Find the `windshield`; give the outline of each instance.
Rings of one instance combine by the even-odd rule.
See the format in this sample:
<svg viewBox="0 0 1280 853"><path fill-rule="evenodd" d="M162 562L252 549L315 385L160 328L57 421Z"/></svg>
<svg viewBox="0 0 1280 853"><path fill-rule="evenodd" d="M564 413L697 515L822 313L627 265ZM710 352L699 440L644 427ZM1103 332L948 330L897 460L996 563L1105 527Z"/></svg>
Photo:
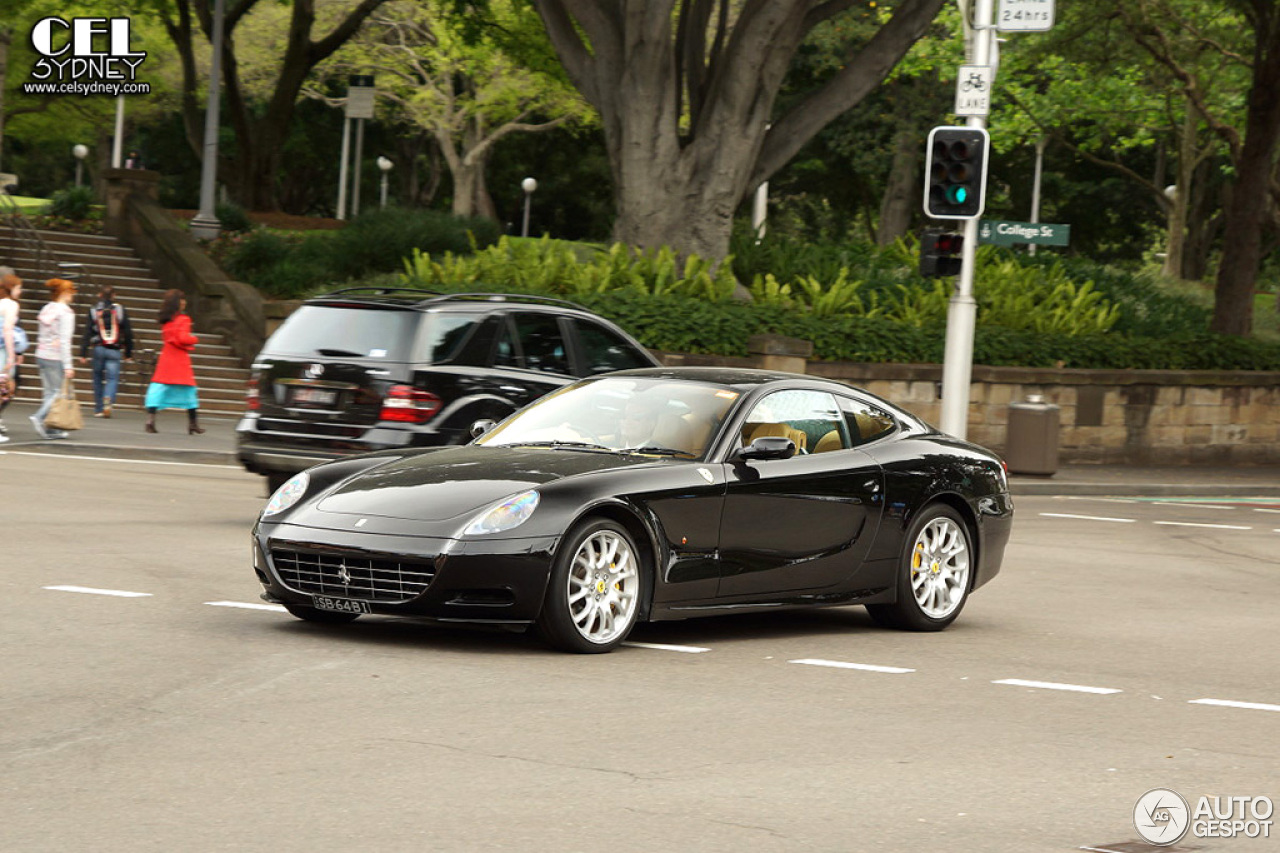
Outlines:
<svg viewBox="0 0 1280 853"><path fill-rule="evenodd" d="M396 362L408 362L412 339L420 315L415 311L390 310L349 306L303 305L290 315L284 324L269 338L263 352L274 355L324 356L344 358L365 358Z"/></svg>
<svg viewBox="0 0 1280 853"><path fill-rule="evenodd" d="M619 376L584 381L548 395L479 438L476 443L491 446L533 445L702 459L725 417L741 394L723 386L660 378Z"/></svg>

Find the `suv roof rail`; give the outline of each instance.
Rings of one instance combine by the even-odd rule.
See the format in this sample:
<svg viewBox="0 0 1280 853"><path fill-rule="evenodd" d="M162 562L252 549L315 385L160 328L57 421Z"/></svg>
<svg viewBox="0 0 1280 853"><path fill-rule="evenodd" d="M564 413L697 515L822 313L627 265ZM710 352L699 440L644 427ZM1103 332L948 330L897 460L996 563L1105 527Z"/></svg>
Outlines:
<svg viewBox="0 0 1280 853"><path fill-rule="evenodd" d="M402 293L419 296L426 294L439 295L439 291L436 291L420 288L383 286L361 286L345 288L313 297L322 299L331 297L361 295L390 296Z"/></svg>
<svg viewBox="0 0 1280 853"><path fill-rule="evenodd" d="M485 292L468 292L464 293L443 294L423 301L418 306L443 303L454 300L463 301L509 302L543 304L566 307L582 311L588 311L583 306L567 300L533 294L516 294Z"/></svg>

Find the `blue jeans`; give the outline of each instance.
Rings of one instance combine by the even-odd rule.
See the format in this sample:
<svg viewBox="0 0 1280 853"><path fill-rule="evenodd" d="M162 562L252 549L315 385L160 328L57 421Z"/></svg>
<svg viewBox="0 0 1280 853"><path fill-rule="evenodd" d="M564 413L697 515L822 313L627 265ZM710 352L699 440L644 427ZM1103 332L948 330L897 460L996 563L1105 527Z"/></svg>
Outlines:
<svg viewBox="0 0 1280 853"><path fill-rule="evenodd" d="M38 365L42 382L42 402L34 417L42 422L62 388L65 375L64 364L59 360L36 358Z"/></svg>
<svg viewBox="0 0 1280 853"><path fill-rule="evenodd" d="M104 402L107 407L112 405L116 397L122 361L122 354L120 350L99 345L95 345L92 357L92 378L94 398L94 412L99 413L104 409Z"/></svg>

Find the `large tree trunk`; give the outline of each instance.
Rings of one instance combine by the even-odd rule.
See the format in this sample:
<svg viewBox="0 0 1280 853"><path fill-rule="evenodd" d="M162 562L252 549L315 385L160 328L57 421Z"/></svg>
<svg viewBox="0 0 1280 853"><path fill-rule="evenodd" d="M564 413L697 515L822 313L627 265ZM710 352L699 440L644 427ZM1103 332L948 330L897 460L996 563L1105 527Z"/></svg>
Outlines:
<svg viewBox="0 0 1280 853"><path fill-rule="evenodd" d="M0 30L0 167L3 167L3 145L5 118L5 98L8 58L11 41L11 30L4 28ZM0 188L1 193L4 188Z"/></svg>
<svg viewBox="0 0 1280 853"><path fill-rule="evenodd" d="M1252 330L1254 288L1261 259L1262 230L1268 215L1269 189L1277 143L1280 138L1280 13L1273 0L1256 0L1252 5L1257 15L1255 22L1257 36L1253 67L1253 83L1249 94L1245 141L1236 168L1236 177L1226 215L1221 260L1216 281L1214 313L1211 326L1214 332L1248 337Z"/></svg>
<svg viewBox="0 0 1280 853"><path fill-rule="evenodd" d="M1165 276L1180 279L1184 277L1184 257L1187 233L1188 214L1193 196L1193 183L1196 160L1196 135L1199 123L1199 117L1189 97L1186 101L1186 111L1180 140L1175 183L1176 190L1168 209L1168 220L1166 254L1162 271Z"/></svg>
<svg viewBox="0 0 1280 853"><path fill-rule="evenodd" d="M316 0L293 0L286 45L273 90L266 104L250 104L241 90L234 40L235 27L260 0L231 0L225 10L222 61L222 89L226 104L224 115L235 132L237 145L235 158L220 157L219 172L228 183L236 200L251 210L275 210L279 207L276 180L293 113L301 88L311 70L350 39L374 10L389 0L361 0L324 37L312 40ZM203 84L196 71L193 17L198 21L207 43L211 43L213 4L190 0L172 0L177 20L165 8L164 24L180 55L183 78L182 109L188 141L197 157L203 158L203 123L204 107L196 95ZM262 118L253 117L260 110Z"/></svg>
<svg viewBox="0 0 1280 853"><path fill-rule="evenodd" d="M880 210L879 223L876 233L876 243L881 246L888 246L907 234L911 226L913 214L921 203L919 179L920 165L921 136L915 128L904 128L896 135L894 153L889 177Z"/></svg>
<svg viewBox="0 0 1280 853"><path fill-rule="evenodd" d="M895 4L892 18L825 84L780 118L772 116L773 103L799 44L814 27L853 6L853 0L753 0L732 4L718 0L636 0L623 4L603 4L596 0L534 0L572 82L600 113L615 184L617 215L613 236L620 241L645 247L671 246L680 253L720 259L727 255L733 214L746 194L781 167L834 118L857 104L878 85L933 20L945 0L907 0Z"/></svg>

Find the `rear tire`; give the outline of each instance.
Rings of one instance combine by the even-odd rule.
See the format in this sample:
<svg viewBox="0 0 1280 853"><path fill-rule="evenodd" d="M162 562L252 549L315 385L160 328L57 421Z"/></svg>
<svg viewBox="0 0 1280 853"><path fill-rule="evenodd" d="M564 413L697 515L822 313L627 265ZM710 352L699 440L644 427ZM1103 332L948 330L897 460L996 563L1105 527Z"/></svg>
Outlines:
<svg viewBox="0 0 1280 853"><path fill-rule="evenodd" d="M593 519L580 524L566 536L554 562L542 611L537 622L538 631L549 644L561 650L578 653L603 653L611 651L624 641L636 622L647 591L648 568L642 564L640 552L630 534L619 524L603 519Z"/></svg>
<svg viewBox="0 0 1280 853"><path fill-rule="evenodd" d="M943 630L957 618L964 606L972 583L974 554L969 531L961 516L953 509L941 503L923 508L908 530L900 563L897 586L897 601L891 604L866 605L868 612L877 623L890 628L925 632Z"/></svg>
<svg viewBox="0 0 1280 853"><path fill-rule="evenodd" d="M309 606L290 603L283 603L284 607L290 614L299 619L310 622L333 625L350 623L358 618L360 614L342 613L319 610Z"/></svg>

